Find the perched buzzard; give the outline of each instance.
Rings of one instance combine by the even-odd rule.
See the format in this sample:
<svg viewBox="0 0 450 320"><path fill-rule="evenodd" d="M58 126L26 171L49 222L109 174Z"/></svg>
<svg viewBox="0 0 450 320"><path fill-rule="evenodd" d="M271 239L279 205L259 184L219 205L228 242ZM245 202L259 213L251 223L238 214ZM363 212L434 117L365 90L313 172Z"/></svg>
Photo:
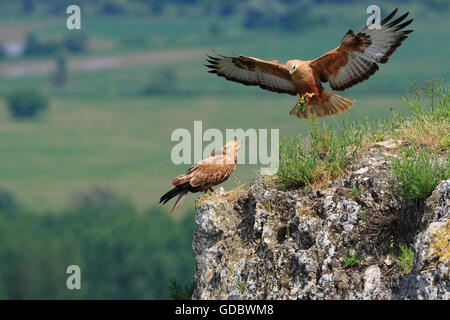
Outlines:
<svg viewBox="0 0 450 320"><path fill-rule="evenodd" d="M175 187L162 196L159 202L164 204L174 197L178 195L178 198L171 212L172 213L179 208L187 194L189 192L213 191L212 187L222 183L227 180L236 168L237 153L240 147L240 141L232 140L227 143L221 150L200 161L188 170L186 174L180 175L173 179L172 183Z"/></svg>
<svg viewBox="0 0 450 320"><path fill-rule="evenodd" d="M229 80L241 83L245 85L258 86L266 90L294 95L300 95L300 99L290 113L300 118L314 114L320 117L332 115L345 111L353 104L354 100L325 90L321 83L327 81L333 90L341 91L367 79L379 69L377 63L386 63L394 52L413 30L401 30L411 23L413 19L400 23L407 17L408 13L391 22L390 21L398 11L396 9L377 25L370 29L366 27L356 35L351 29L346 33L338 47L314 60L307 61L299 60L290 60L283 65L276 60L267 61L252 57L240 55L236 57L227 57L220 55L218 57L208 56L208 68L212 69L209 73L214 73Z"/></svg>

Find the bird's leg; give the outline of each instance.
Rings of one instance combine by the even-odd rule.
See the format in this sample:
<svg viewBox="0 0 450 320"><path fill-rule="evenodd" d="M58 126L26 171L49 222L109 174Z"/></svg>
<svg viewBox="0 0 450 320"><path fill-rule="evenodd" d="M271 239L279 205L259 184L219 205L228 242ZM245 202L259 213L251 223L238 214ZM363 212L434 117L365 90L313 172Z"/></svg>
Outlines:
<svg viewBox="0 0 450 320"><path fill-rule="evenodd" d="M310 100L314 95L314 93L305 93L299 98L296 104L296 108L303 114L305 114L305 110L306 111L304 107L309 104Z"/></svg>
<svg viewBox="0 0 450 320"><path fill-rule="evenodd" d="M307 93L304 95L305 97L307 105L310 101L310 97L311 98L316 94L314 93Z"/></svg>
<svg viewBox="0 0 450 320"><path fill-rule="evenodd" d="M213 190L211 186L208 190L212 193L215 191Z"/></svg>

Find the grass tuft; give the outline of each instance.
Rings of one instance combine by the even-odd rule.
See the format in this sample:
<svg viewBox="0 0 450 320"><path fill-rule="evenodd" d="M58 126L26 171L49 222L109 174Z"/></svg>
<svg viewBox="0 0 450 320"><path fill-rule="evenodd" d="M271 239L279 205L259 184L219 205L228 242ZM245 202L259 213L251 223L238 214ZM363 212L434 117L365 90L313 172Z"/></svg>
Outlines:
<svg viewBox="0 0 450 320"><path fill-rule="evenodd" d="M172 300L191 300L191 297L193 293L194 287L194 282L187 284L183 286L179 284L175 278L171 278L169 281L169 299Z"/></svg>
<svg viewBox="0 0 450 320"><path fill-rule="evenodd" d="M350 192L353 198L354 198L359 194L360 190L357 188L354 188L350 189Z"/></svg>
<svg viewBox="0 0 450 320"><path fill-rule="evenodd" d="M280 148L280 164L278 172L278 177L287 185L292 187L305 186L311 185L318 182L325 181L338 176L343 173L345 166L355 157L362 146L363 137L362 126L358 125L349 125L348 121L349 113L348 113L340 130L333 130L324 123L323 131L317 127L317 121L314 116L308 119L310 123L311 128L309 137L305 139L293 138L283 138Z"/></svg>
<svg viewBox="0 0 450 320"><path fill-rule="evenodd" d="M396 177L394 184L398 193L403 197L407 199L424 199L428 198L439 183L443 180L450 178L450 163L448 159L440 160L434 151L426 148L410 146L409 148L400 148L400 156L397 158L391 158L391 169Z"/></svg>
<svg viewBox="0 0 450 320"><path fill-rule="evenodd" d="M390 259L391 259L399 265L403 272L407 274L411 272L413 265L414 254L412 250L407 246L402 244L400 244L397 249L397 250L392 246L390 247L390 251L389 255Z"/></svg>
<svg viewBox="0 0 450 320"><path fill-rule="evenodd" d="M366 211L362 211L358 212L358 215L360 219L365 219L367 214L366 215Z"/></svg>
<svg viewBox="0 0 450 320"><path fill-rule="evenodd" d="M238 289L241 294L243 294L246 288L244 283L240 281L237 281L236 285L235 283L235 288Z"/></svg>
<svg viewBox="0 0 450 320"><path fill-rule="evenodd" d="M413 111L413 116L407 119L398 116L396 120L391 123L392 134L396 139L407 140L409 148L398 148L399 157L390 159L391 169L396 176L395 186L399 194L408 199L426 199L440 182L450 177L450 164L448 160L448 148L450 144L450 114L448 88L448 84L444 84L442 80L437 77L421 85L411 83L411 89L403 100ZM436 149L440 152L445 151L445 156L438 157Z"/></svg>
<svg viewBox="0 0 450 320"><path fill-rule="evenodd" d="M438 79L433 79L420 86L414 83L410 85L412 88L402 100L413 110L413 117L406 119L399 116L397 120L397 125L393 130L394 136L407 141L413 144L417 144L430 146L433 145L447 149L450 145L450 114L448 88L448 84L444 84L442 80Z"/></svg>
<svg viewBox="0 0 450 320"><path fill-rule="evenodd" d="M358 253L356 253L352 256L350 256L346 258L344 262L345 266L349 267L357 265L359 262L364 260L364 258Z"/></svg>
<svg viewBox="0 0 450 320"><path fill-rule="evenodd" d="M323 129L319 130L315 116L308 119L310 123L310 135L305 138L283 138L280 147L280 164L278 172L278 176L285 188L307 187L331 180L343 174L347 164L359 154L364 148L372 143L392 139L399 141L405 141L411 146L416 146L420 151L411 150L404 152L399 149L400 159L392 158L392 168L398 179L398 189L405 198L423 198L428 196L440 181L449 177L449 167L448 160L443 164L437 160L431 149L447 152L450 142L450 115L448 87L441 79L436 78L427 82L421 86L415 83L411 84L412 90L408 91L403 101L413 110L412 116L404 117L399 114L393 114L392 118L382 121L370 122L366 119L362 122L349 124L348 120L350 112L348 112L342 126L336 130L332 129L324 123ZM351 190L353 197L357 196L357 190Z"/></svg>

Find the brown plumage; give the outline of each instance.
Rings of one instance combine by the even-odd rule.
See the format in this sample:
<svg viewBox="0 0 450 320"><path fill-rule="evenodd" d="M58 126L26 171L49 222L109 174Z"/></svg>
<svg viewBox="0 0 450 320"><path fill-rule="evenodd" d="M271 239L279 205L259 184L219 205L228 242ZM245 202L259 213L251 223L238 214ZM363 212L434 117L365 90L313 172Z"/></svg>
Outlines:
<svg viewBox="0 0 450 320"><path fill-rule="evenodd" d="M232 140L225 145L221 150L202 160L193 166L184 174L178 176L172 180L172 185L175 187L162 196L159 202L164 204L174 197L178 195L178 198L173 207L171 213L172 213L178 209L189 191L193 193L211 190L213 192L212 187L220 184L227 180L236 168L237 154L240 147L240 141Z"/></svg>
<svg viewBox="0 0 450 320"><path fill-rule="evenodd" d="M332 115L345 111L354 103L353 99L341 96L324 89L321 83L328 82L333 90L341 91L351 87L360 82L366 80L378 70L378 63L386 63L389 58L413 30L401 30L411 23L413 19L401 23L409 13L403 15L394 21L390 22L397 12L396 9L377 26L372 29L365 28L356 35L350 29L346 34L337 48L314 60L307 61L299 60L290 60L281 65L277 60L269 61L247 56L227 57L220 55L216 57L208 56L208 68L210 73L214 73L229 80L252 86L258 86L266 90L294 95L300 95L300 99L290 113L300 118L314 114L320 117Z"/></svg>

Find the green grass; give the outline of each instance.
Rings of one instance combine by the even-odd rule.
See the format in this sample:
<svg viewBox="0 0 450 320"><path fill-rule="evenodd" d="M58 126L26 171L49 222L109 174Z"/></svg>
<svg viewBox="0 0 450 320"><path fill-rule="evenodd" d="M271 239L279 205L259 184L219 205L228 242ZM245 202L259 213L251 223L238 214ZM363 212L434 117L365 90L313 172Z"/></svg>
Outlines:
<svg viewBox="0 0 450 320"><path fill-rule="evenodd" d="M402 244L400 244L396 250L393 245L392 247L391 245L389 256L393 261L397 263L402 270L402 272L407 274L411 272L413 266L414 254L412 250L407 246Z"/></svg>
<svg viewBox="0 0 450 320"><path fill-rule="evenodd" d="M418 84L415 82L411 84L411 89L403 100L410 108L413 112L412 117L406 118L398 117L398 122L394 131L396 137L407 141L412 144L429 146L434 145L446 149L450 147L450 137L448 133L450 132L450 106L449 108L450 97L448 93L448 83L438 78L434 78L422 84Z"/></svg>
<svg viewBox="0 0 450 320"><path fill-rule="evenodd" d="M441 180L448 179L450 167L447 153L440 162L435 150L447 152L449 143L450 121L450 115L448 85L441 80L434 79L421 86L413 84L413 90L402 100L412 109L412 115L404 117L400 114L392 114L392 117L381 121L371 122L366 119L349 123L349 112L346 116L341 127L332 129L324 123L324 129L319 131L315 117L310 118L310 134L303 138L284 138L280 147L280 164L278 176L285 185L292 187L298 187L307 186L323 182L337 177L343 173L347 164L356 157L363 148L371 143L385 140L391 138L405 141L411 146L407 148L400 148L399 157L390 157L391 169L397 176L396 186L399 194L406 198L413 199L423 199L429 196L436 186ZM354 198L359 193L360 189L350 189L350 193Z"/></svg>
<svg viewBox="0 0 450 320"><path fill-rule="evenodd" d="M237 288L241 294L243 294L246 288L245 285L246 284L240 281L237 281L236 285L235 286L236 290Z"/></svg>
<svg viewBox="0 0 450 320"><path fill-rule="evenodd" d="M168 299L173 300L191 300L191 297L193 293L194 287L194 282L187 284L183 286L179 284L175 278L171 278L169 282L169 287L168 289L169 295Z"/></svg>
<svg viewBox="0 0 450 320"><path fill-rule="evenodd" d="M353 188L349 190L351 191L350 192L352 196L353 197L355 198L358 194L360 191L358 188Z"/></svg>
<svg viewBox="0 0 450 320"><path fill-rule="evenodd" d="M440 182L450 177L450 163L448 157L448 148L450 144L449 134L450 130L450 114L448 84L438 79L433 79L421 85L412 84L412 89L404 100L413 111L412 116L404 118L400 116L390 124L393 137L406 141L409 146L399 148L398 157L390 157L391 169L397 178L394 182L398 194L408 199L426 199Z"/></svg>
<svg viewBox="0 0 450 320"><path fill-rule="evenodd" d="M352 256L347 257L344 261L344 265L347 267L355 266L356 265L360 262L364 260L364 258L358 253L356 253Z"/></svg>
<svg viewBox="0 0 450 320"><path fill-rule="evenodd" d="M317 121L315 117L310 118L310 135L307 139L291 138L284 138L280 147L280 166L278 172L278 176L286 185L293 186L305 186L334 178L342 174L346 165L355 157L362 147L363 137L362 127L357 125L350 125L348 120L349 112L342 125L338 130L334 130L324 123L323 130L320 130L317 125Z"/></svg>
<svg viewBox="0 0 450 320"><path fill-rule="evenodd" d="M359 213L358 211L358 215L360 219L365 219L367 215L366 211L360 211Z"/></svg>
<svg viewBox="0 0 450 320"><path fill-rule="evenodd" d="M447 158L440 161L434 150L418 147L401 148L400 158L391 158L390 168L394 173L396 177L395 184L397 192L403 197L409 199L424 199L428 198L439 183L443 180L450 178L450 162Z"/></svg>

